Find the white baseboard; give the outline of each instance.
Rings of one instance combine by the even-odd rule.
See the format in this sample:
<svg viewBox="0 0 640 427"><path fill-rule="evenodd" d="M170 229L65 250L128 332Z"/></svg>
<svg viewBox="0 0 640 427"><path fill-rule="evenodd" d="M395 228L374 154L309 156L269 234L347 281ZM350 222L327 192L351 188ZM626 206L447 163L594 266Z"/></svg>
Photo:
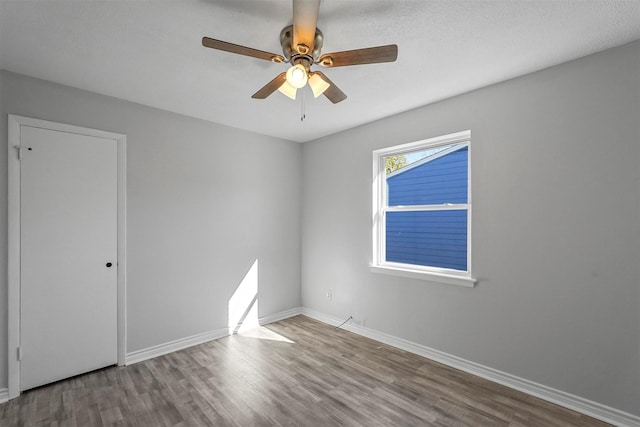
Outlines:
<svg viewBox="0 0 640 427"><path fill-rule="evenodd" d="M224 337L230 335L230 328L221 328L191 336L139 350L126 354L126 360L125 364L129 365L180 350ZM263 325L288 318L302 313L302 309L300 307L291 309L265 316L259 319L259 324Z"/></svg>
<svg viewBox="0 0 640 427"><path fill-rule="evenodd" d="M198 334L139 350L126 354L126 365L137 363L146 360L180 350L196 345L221 338L229 335L228 327Z"/></svg>
<svg viewBox="0 0 640 427"><path fill-rule="evenodd" d="M8 389L6 388L1 388L0 391L0 403L3 403L8 401L9 399Z"/></svg>
<svg viewBox="0 0 640 427"><path fill-rule="evenodd" d="M259 318L259 324L264 325L285 319L301 314L302 314L302 308L300 307L295 308L283 311L270 315Z"/></svg>
<svg viewBox="0 0 640 427"><path fill-rule="evenodd" d="M640 427L640 417L550 387L467 360L415 343L374 330L347 322L342 328L349 331L403 350L438 362L506 386L600 420L618 426ZM336 326L342 323L345 319L339 319L311 309L303 308L301 314L330 325Z"/></svg>

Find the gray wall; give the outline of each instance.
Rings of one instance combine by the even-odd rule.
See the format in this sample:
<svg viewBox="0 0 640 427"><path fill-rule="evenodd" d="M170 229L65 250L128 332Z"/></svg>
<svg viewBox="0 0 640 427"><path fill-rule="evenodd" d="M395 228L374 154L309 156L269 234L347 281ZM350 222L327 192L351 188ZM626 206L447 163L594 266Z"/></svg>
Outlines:
<svg viewBox="0 0 640 427"><path fill-rule="evenodd" d="M300 306L300 251L301 145L206 122L128 102L7 72L1 72L1 102L0 199L0 240L6 242L7 113L127 134L128 330L128 353L133 351L227 326L227 302L255 260L259 259L259 315L264 316ZM0 389L7 386L6 244L0 247Z"/></svg>
<svg viewBox="0 0 640 427"><path fill-rule="evenodd" d="M0 74L2 146L6 146L6 113L10 113L128 134L128 352L226 326L227 301L255 259L259 259L261 317L301 305L338 317L356 316L372 328L638 415L640 396L640 86L640 42L636 42L335 135L302 146L11 73ZM371 232L371 150L466 129L472 129L473 267L480 284L473 289L374 274L369 271ZM6 242L6 150L0 152L0 237ZM0 304L0 388L6 387L6 304ZM0 301L6 301L6 246L0 245ZM325 299L325 289L333 289L333 301Z"/></svg>
<svg viewBox="0 0 640 427"><path fill-rule="evenodd" d="M473 92L305 144L303 154L304 193L303 197L302 306L344 319L351 314L369 327L640 416L640 81L640 41L614 49ZM469 129L471 130L473 273L480 280L476 288L466 288L371 273L371 150ZM325 297L325 289L332 289L332 302Z"/></svg>

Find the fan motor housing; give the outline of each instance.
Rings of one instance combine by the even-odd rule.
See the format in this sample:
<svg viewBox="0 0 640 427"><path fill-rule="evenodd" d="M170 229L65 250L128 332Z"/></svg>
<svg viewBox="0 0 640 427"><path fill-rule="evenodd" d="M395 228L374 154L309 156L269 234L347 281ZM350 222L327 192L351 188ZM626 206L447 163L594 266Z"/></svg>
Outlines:
<svg viewBox="0 0 640 427"><path fill-rule="evenodd" d="M281 32L280 37L280 41L284 55L287 61L291 63L295 63L299 62L299 58L310 58L311 60L309 64L304 64L308 67L310 64L319 60L320 55L323 44L323 34L317 27L315 33L313 51L301 51L293 47L293 26L291 25L284 28Z"/></svg>

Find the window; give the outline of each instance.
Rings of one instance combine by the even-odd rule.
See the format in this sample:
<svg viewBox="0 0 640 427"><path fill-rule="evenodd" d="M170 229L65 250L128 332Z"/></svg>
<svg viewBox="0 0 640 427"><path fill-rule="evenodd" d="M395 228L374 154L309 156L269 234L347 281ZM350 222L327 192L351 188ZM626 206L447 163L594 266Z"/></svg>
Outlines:
<svg viewBox="0 0 640 427"><path fill-rule="evenodd" d="M373 254L372 271L468 286L473 286L475 282L471 275L470 231L471 219L470 166L469 162L470 130L439 137L373 151Z"/></svg>

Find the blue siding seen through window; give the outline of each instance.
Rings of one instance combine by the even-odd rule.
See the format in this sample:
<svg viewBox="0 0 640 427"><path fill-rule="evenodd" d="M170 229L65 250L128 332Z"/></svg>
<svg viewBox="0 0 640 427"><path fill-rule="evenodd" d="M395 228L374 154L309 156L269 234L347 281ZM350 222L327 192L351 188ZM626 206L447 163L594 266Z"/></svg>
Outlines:
<svg viewBox="0 0 640 427"><path fill-rule="evenodd" d="M467 271L467 210L422 210L418 211L386 212L386 261L425 266ZM388 206L396 206L462 204L468 204L468 149L466 145L459 149L413 167L409 166L405 171L399 170L387 177Z"/></svg>
<svg viewBox="0 0 640 427"><path fill-rule="evenodd" d="M467 271L467 210L442 210L436 211L388 212L386 219L386 261L459 270Z"/></svg>
<svg viewBox="0 0 640 427"><path fill-rule="evenodd" d="M388 192L388 206L408 205L433 205L449 203L460 204L467 203L468 167L468 146L460 149L428 162L403 171L402 169L387 178Z"/></svg>

